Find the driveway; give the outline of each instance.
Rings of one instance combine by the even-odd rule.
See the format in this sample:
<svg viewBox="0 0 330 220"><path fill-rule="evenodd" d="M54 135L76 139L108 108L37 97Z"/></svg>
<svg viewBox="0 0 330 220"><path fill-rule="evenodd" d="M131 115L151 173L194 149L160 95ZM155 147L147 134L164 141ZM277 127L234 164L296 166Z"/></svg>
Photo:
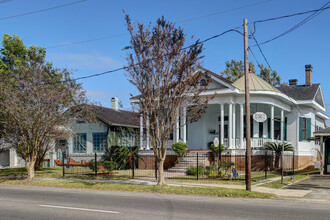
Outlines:
<svg viewBox="0 0 330 220"><path fill-rule="evenodd" d="M330 202L330 176L324 176L322 177L317 175L313 175L308 178L293 184L289 186L285 187L285 189L290 189L307 190L311 190L313 191L302 197L306 199L321 200Z"/></svg>

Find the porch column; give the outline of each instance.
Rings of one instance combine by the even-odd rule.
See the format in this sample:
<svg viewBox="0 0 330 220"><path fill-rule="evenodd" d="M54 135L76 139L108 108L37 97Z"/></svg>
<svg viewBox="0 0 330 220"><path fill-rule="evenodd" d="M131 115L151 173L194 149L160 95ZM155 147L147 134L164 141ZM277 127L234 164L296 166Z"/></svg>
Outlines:
<svg viewBox="0 0 330 220"><path fill-rule="evenodd" d="M180 127L179 126L179 109L177 112L176 118L175 133L176 134L175 137L175 142L179 142L179 131Z"/></svg>
<svg viewBox="0 0 330 220"><path fill-rule="evenodd" d="M184 107L183 110L183 121L182 119L183 124L182 122L183 128L183 143L186 143L187 142L187 138L185 137L187 137L186 133L187 129L185 128L187 128L186 115L186 107Z"/></svg>
<svg viewBox="0 0 330 220"><path fill-rule="evenodd" d="M244 138L244 108L243 104L240 104L240 147L243 148Z"/></svg>
<svg viewBox="0 0 330 220"><path fill-rule="evenodd" d="M320 139L320 151L321 155L320 168L320 175L323 176L324 174L324 147L323 140L323 136L321 136Z"/></svg>
<svg viewBox="0 0 330 220"><path fill-rule="evenodd" d="M284 139L284 119L285 121L284 116L284 110L281 110L281 140L283 143Z"/></svg>
<svg viewBox="0 0 330 220"><path fill-rule="evenodd" d="M230 102L229 107L228 123L228 139L229 145L228 143L230 150L232 147L232 126L233 128L232 124L233 110L232 106L234 105L231 103Z"/></svg>
<svg viewBox="0 0 330 220"><path fill-rule="evenodd" d="M271 114L270 125L271 139L273 143L274 140L274 106L271 106Z"/></svg>
<svg viewBox="0 0 330 220"><path fill-rule="evenodd" d="M233 104L233 108L232 123L233 121L232 128L232 136L235 149L236 147L236 104Z"/></svg>
<svg viewBox="0 0 330 220"><path fill-rule="evenodd" d="M143 114L140 114L140 150L143 150Z"/></svg>
<svg viewBox="0 0 330 220"><path fill-rule="evenodd" d="M150 127L149 117L147 114L146 118L147 117L146 121L147 133L147 138L146 142L147 142L146 146L146 150L150 150L150 139L149 135Z"/></svg>
<svg viewBox="0 0 330 220"><path fill-rule="evenodd" d="M220 119L221 129L220 133L221 131L220 136L220 144L224 144L224 104L220 104Z"/></svg>

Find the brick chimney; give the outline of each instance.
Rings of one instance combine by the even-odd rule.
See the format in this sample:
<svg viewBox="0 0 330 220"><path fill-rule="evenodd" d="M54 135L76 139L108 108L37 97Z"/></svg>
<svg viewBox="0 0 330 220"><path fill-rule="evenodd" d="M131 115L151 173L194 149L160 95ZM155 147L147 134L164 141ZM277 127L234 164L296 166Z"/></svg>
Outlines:
<svg viewBox="0 0 330 220"><path fill-rule="evenodd" d="M290 79L289 81L289 85L290 87L297 86L298 80L296 79Z"/></svg>
<svg viewBox="0 0 330 220"><path fill-rule="evenodd" d="M312 85L312 72L313 66L309 64L310 65L305 65L305 74L306 78L305 85L308 86Z"/></svg>

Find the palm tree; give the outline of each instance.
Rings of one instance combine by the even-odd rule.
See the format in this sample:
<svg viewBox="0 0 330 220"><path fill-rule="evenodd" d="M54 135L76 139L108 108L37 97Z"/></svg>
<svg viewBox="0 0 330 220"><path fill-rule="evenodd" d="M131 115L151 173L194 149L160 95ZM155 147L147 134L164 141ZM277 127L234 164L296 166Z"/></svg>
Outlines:
<svg viewBox="0 0 330 220"><path fill-rule="evenodd" d="M275 153L275 168L279 168L279 160L281 155L282 149L284 146L284 151L293 151L293 146L291 144L284 142L268 142L264 144L264 148L265 150L274 151Z"/></svg>

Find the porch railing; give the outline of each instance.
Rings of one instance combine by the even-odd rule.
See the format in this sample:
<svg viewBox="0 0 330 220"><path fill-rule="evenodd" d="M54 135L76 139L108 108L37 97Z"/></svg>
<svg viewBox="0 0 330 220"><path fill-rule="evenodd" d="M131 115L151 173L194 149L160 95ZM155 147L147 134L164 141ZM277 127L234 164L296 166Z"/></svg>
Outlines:
<svg viewBox="0 0 330 220"><path fill-rule="evenodd" d="M271 141L271 139L267 138L251 138L251 148L261 148L265 145L264 144ZM232 144L231 148L234 149L241 149L245 148L246 144L246 140L244 137L243 142L242 144L240 138L235 138L233 139L232 140ZM229 148L229 140L230 139L226 138L224 140L224 146L225 148ZM279 140L273 140L276 142L281 141Z"/></svg>

